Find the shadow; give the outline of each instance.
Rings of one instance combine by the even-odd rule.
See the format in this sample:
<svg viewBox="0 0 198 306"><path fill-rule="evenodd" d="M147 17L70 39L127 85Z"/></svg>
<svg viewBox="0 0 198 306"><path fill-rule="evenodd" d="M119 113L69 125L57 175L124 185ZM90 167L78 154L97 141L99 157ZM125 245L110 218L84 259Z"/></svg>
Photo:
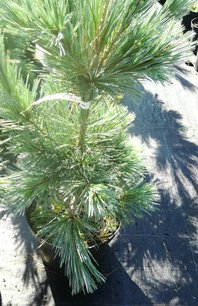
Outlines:
<svg viewBox="0 0 198 306"><path fill-rule="evenodd" d="M10 297L12 296L14 291L16 291L17 295L14 302L19 303L23 306L24 300L28 298L28 306L35 306L48 305L49 299L49 285L46 278L45 270L39 255L37 242L34 238L27 224L25 217L21 216L13 217L10 212L6 207L1 213L0 217L2 221L4 217L6 220L10 219L7 223L9 222L12 229L12 234L14 243L13 246L13 257L16 257L16 260L10 259L8 256L8 263L10 260L10 264L9 268L11 273L17 278L14 280L15 286ZM9 278L9 275L4 275L8 282L12 283L14 281ZM23 288L22 291L18 288ZM12 274L10 276L12 279Z"/></svg>
<svg viewBox="0 0 198 306"><path fill-rule="evenodd" d="M181 75L182 74L177 74L176 77L176 79L180 82L182 86L188 90L195 92L197 91L198 87L196 86L188 80Z"/></svg>
<svg viewBox="0 0 198 306"><path fill-rule="evenodd" d="M191 70L181 66L175 65L175 67L177 71L176 76L175 74L175 79L179 81L182 86L187 90L194 92L196 92L198 90L198 86L197 86L194 84L189 80L191 76L192 72Z"/></svg>
<svg viewBox="0 0 198 306"><path fill-rule="evenodd" d="M173 110L166 110L164 102L157 99L157 95L153 96L150 92L146 92L143 100L140 104L128 103L127 104L129 111L134 113L136 117L134 123L134 125L129 131L132 135L141 138L142 143L146 144L149 149L152 145L152 141L154 141L157 147L153 161L153 167L156 171L160 171L160 180L164 179L168 179L172 180L172 188L175 192L178 200L177 206L180 206L185 209L191 208L192 202L196 200L198 187L197 173L198 163L198 145L190 141L186 135L187 128L182 123L182 115ZM173 208L169 201L166 208Z"/></svg>
<svg viewBox="0 0 198 306"><path fill-rule="evenodd" d="M174 305L198 305L198 298L197 283L198 275L197 271L198 263L198 242L197 238L198 228L198 202L197 198L198 184L197 176L198 162L198 146L187 138L186 133L186 129L182 123L182 118L181 114L175 111L166 109L166 105L155 96L145 90L145 95L143 101L139 104L131 103L127 97L123 102L128 107L129 111L135 113L136 117L134 125L130 130L131 135L136 138L140 139L147 149L150 155L148 158L148 170L150 174L150 181L154 182L157 187L160 199L158 209L152 215L148 215L142 219L129 226L120 232L120 242L123 253L122 262L129 276L144 292L153 304Z"/></svg>

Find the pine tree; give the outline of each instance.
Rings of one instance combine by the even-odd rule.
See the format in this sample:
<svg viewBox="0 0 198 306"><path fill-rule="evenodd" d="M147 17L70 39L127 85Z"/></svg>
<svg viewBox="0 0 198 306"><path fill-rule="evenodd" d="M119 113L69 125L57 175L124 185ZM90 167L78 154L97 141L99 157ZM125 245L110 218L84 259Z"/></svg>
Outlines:
<svg viewBox="0 0 198 306"><path fill-rule="evenodd" d="M16 157L16 164L1 181L2 188L6 189L5 196L16 213L23 213L31 208L31 220L34 230L52 244L61 258L60 265L65 265L65 272L69 279L73 294L80 292L93 292L97 287L97 283L104 281L104 276L99 272L89 247L105 237L121 223L130 222L135 218L153 209L153 187L145 181L143 164L129 139L127 129L133 118L121 104L119 97L128 92L137 100L139 82L146 78L166 82L174 72L174 64L184 59L191 52L187 34L183 35L178 19L194 1L168 0L161 10L156 9L157 0L25 0L8 0L1 3L0 14L2 25L0 71L1 95L0 100L1 124L7 137L8 151Z"/></svg>

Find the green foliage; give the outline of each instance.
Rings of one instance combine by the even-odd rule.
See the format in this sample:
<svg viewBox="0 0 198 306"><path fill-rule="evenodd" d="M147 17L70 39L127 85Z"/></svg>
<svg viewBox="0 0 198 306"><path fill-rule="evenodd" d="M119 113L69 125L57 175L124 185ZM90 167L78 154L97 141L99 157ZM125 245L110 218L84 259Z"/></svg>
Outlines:
<svg viewBox="0 0 198 306"><path fill-rule="evenodd" d="M190 10L190 8L198 1L192 0L185 0L187 1L179 0L166 0L166 1L163 7L163 10L169 10L172 15L177 18L180 18L187 14Z"/></svg>
<svg viewBox="0 0 198 306"><path fill-rule="evenodd" d="M169 0L162 10L157 15L153 7L154 1L121 0L115 1L93 0L89 1L79 0L75 1L63 0L55 1L50 0L42 1L19 0L2 2L1 17L8 24L5 30L14 35L26 36L46 50L45 57L48 70L52 68L56 78L64 84L69 82L70 90L75 91L84 99L88 88L90 88L92 97L103 91L115 95L129 91L133 93L137 82L143 78L149 77L162 81L170 78L171 65L182 59L190 49L189 45L179 26L175 26L175 21L169 11L180 13L187 8L192 1L179 0L175 1Z"/></svg>
<svg viewBox="0 0 198 306"><path fill-rule="evenodd" d="M134 117L120 103L117 96L126 92L132 93L135 100L138 93L138 84L144 78L150 78L164 82L169 79L172 71L172 65L184 58L190 51L187 34L183 35L182 30L175 22L174 12L183 1L168 1L167 5L156 14L153 0L118 0L75 0L19 0L13 1L1 1L0 16L3 26L4 37L1 41L0 76L0 103L1 123L4 134L10 136L7 140L7 148L16 159L15 169L9 169L8 175L4 175L0 183L0 189L5 189L5 199L12 207L16 213L23 213L29 209L33 209L31 222L33 227L41 237L50 241L60 256L74 294L80 291L92 293L97 287L97 283L104 281L90 250L90 245L95 245L108 236L111 227L114 231L118 224L130 222L144 213L153 210L154 191L152 186L145 181L142 163L127 134L127 129ZM57 93L64 93L76 95L79 102L91 102L90 109L85 109L75 101L68 101L56 99L35 104L36 99ZM36 69L33 62L40 61L39 71L34 72L33 79L26 78L28 69L24 69L24 55L18 55L16 51L25 48L30 51L32 69ZM3 51L3 39L10 51L8 55ZM11 36L20 40L11 48L12 42ZM193 1L185 1L189 5Z"/></svg>

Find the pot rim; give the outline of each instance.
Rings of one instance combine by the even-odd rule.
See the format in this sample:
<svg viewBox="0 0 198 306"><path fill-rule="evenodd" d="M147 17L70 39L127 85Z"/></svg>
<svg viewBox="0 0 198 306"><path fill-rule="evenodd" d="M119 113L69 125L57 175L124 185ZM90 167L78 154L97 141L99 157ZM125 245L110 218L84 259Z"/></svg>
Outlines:
<svg viewBox="0 0 198 306"><path fill-rule="evenodd" d="M198 29L198 17L196 17L192 19L191 22L191 28L193 28L193 27L197 29ZM197 23L195 26L194 22L197 21Z"/></svg>

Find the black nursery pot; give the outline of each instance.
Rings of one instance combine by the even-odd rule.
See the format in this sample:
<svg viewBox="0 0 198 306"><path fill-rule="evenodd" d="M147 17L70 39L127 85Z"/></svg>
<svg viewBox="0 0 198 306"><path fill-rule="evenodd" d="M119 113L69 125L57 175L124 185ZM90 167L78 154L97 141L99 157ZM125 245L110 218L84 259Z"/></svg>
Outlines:
<svg viewBox="0 0 198 306"><path fill-rule="evenodd" d="M194 51L193 51L196 56L198 52L198 17L196 18L194 18L191 22L191 27L194 35L192 41L196 41L197 42L195 47Z"/></svg>
<svg viewBox="0 0 198 306"><path fill-rule="evenodd" d="M196 18L198 18L198 12L196 12L190 11L187 15L183 16L181 23L183 25L184 29L184 33L188 31L191 31L192 27L192 20Z"/></svg>
<svg viewBox="0 0 198 306"><path fill-rule="evenodd" d="M65 269L64 264L61 268L60 266L61 258L60 258L52 244L36 236L36 235L31 225L31 209L33 208L29 208L26 212L26 219L33 236L34 236L37 241L39 245L38 249L39 249L41 257L45 266L49 271L53 271L59 274L65 275L64 274ZM94 245L90 245L89 250L95 260L99 263L105 252L109 242L114 238L120 229L122 223L118 224L118 225L117 229L106 237L105 236L103 241L98 241L98 243Z"/></svg>
<svg viewBox="0 0 198 306"><path fill-rule="evenodd" d="M198 34L198 17L197 17L193 19L192 19L191 23L191 27L197 38Z"/></svg>

